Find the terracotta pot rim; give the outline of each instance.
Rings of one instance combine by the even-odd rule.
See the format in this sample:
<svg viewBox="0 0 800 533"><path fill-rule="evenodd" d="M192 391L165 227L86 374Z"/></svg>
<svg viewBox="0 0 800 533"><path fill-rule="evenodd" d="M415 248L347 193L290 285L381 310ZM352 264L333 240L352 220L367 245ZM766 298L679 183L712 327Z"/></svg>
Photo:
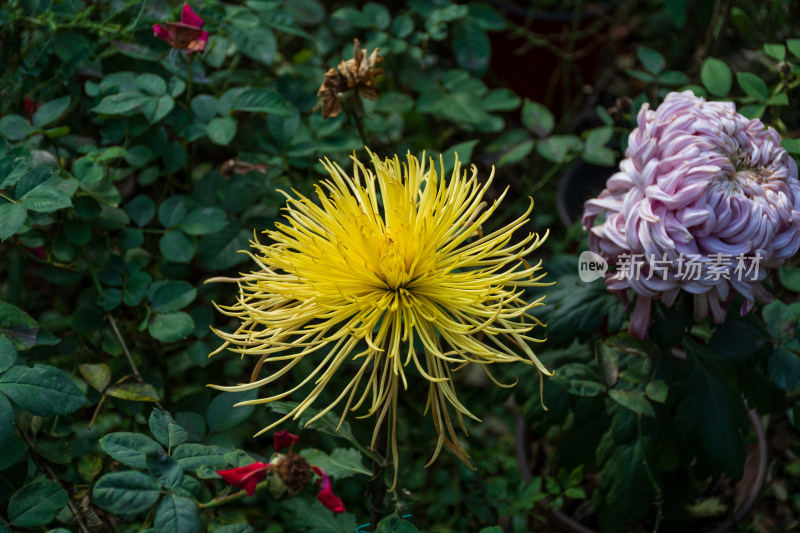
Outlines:
<svg viewBox="0 0 800 533"><path fill-rule="evenodd" d="M740 507L736 510L733 517L727 519L709 533L725 533L738 530L737 525L750 515L759 497L766 479L768 463L767 444L764 429L759 414L755 409L750 409L747 414L757 439L757 474L747 496ZM525 443L528 442L529 426L521 416L517 418L515 433L515 453L522 478L527 482L533 478ZM564 528L575 533L597 533L597 531L581 524L565 513L559 510L550 510L550 517Z"/></svg>

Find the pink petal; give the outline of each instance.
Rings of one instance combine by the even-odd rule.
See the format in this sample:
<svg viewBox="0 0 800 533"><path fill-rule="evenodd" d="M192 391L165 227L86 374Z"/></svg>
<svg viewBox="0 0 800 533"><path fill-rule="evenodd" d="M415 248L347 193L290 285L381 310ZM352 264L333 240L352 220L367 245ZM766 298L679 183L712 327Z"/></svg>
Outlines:
<svg viewBox="0 0 800 533"><path fill-rule="evenodd" d="M153 25L154 36L162 39L169 42L172 38L170 32L163 26L159 24Z"/></svg>
<svg viewBox="0 0 800 533"><path fill-rule="evenodd" d="M325 507L335 513L345 513L345 508L341 499L336 496L333 492L327 489L323 489L318 493L317 498Z"/></svg>
<svg viewBox="0 0 800 533"><path fill-rule="evenodd" d="M202 28L204 24L203 19L198 16L193 10L189 4L184 4L181 17L181 22L188 25L198 28Z"/></svg>
<svg viewBox="0 0 800 533"><path fill-rule="evenodd" d="M265 463L256 462L248 466L225 470L218 470L216 471L226 483L243 489L247 491L248 497L253 495L259 482L263 480L268 470L272 465Z"/></svg>

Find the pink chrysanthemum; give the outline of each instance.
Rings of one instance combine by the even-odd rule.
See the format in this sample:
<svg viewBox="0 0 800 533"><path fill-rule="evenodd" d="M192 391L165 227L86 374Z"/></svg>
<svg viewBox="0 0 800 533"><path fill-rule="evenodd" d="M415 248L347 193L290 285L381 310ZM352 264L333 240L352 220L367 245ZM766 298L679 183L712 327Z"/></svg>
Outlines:
<svg viewBox="0 0 800 533"><path fill-rule="evenodd" d="M751 120L737 113L732 102L708 102L688 92L670 94L654 112L646 103L637 116L638 127L630 134L628 148L619 172L611 176L599 197L586 202L583 224L590 233L590 248L619 269L606 274L606 286L613 291L632 289L638 295L629 330L632 334L643 339L650 325L651 300L659 300L670 307L681 290L694 295L694 314L699 320L710 313L717 324L724 321L727 304L737 291L744 297L741 314L749 312L756 300L766 302L771 299L761 285L768 269L779 265L800 248L800 185L795 162L781 146L780 134L757 119ZM605 214L605 220L593 227L597 216Z"/></svg>

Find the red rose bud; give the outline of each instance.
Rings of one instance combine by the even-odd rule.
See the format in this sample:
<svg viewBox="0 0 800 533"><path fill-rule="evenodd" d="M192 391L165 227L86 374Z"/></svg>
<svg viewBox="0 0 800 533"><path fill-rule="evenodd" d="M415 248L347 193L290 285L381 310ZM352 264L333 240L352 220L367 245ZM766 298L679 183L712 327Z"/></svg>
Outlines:
<svg viewBox="0 0 800 533"><path fill-rule="evenodd" d="M282 430L275 433L274 438L274 443L275 453L281 450L287 446L292 446L298 442L299 438L297 435L292 434L286 430Z"/></svg>

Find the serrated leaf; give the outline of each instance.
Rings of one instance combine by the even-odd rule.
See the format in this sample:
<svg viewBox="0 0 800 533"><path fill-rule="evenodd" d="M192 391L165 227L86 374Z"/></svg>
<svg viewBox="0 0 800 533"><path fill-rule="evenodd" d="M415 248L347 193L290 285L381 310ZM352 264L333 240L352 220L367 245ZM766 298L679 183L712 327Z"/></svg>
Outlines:
<svg viewBox="0 0 800 533"><path fill-rule="evenodd" d="M614 386L617 382L619 378L619 359L616 350L601 341L597 341L595 345L595 355L598 368L605 384L609 388Z"/></svg>
<svg viewBox="0 0 800 533"><path fill-rule="evenodd" d="M14 435L14 412L13 407L5 395L0 394L0 450L3 450L4 448Z"/></svg>
<svg viewBox="0 0 800 533"><path fill-rule="evenodd" d="M65 96L43 104L34 114L32 118L33 125L40 129L56 121L70 105L70 96Z"/></svg>
<svg viewBox="0 0 800 533"><path fill-rule="evenodd" d="M160 496L160 488L149 476L143 473L134 471L121 471L107 474L100 478L93 488L92 493L92 502L102 508L113 513L122 514L140 513L150 509L158 500Z"/></svg>
<svg viewBox="0 0 800 533"><path fill-rule="evenodd" d="M19 141L24 139L30 135L35 131L27 119L19 115L13 114L9 114L0 118L0 134L11 141Z"/></svg>
<svg viewBox="0 0 800 533"><path fill-rule="evenodd" d="M43 183L25 194L18 201L18 205L32 211L48 213L72 206L71 199L68 194L52 185L47 183Z"/></svg>
<svg viewBox="0 0 800 533"><path fill-rule="evenodd" d="M419 533L419 530L410 522L394 514L382 519L378 524L376 531L376 533ZM488 531L490 533L494 533L492 528L484 528L481 533ZM499 533L502 533L499 527L498 529Z"/></svg>
<svg viewBox="0 0 800 533"><path fill-rule="evenodd" d="M287 116L292 114L286 101L280 93L269 89L253 88L248 88L237 95L230 104L230 111L262 112L282 116Z"/></svg>
<svg viewBox="0 0 800 533"><path fill-rule="evenodd" d="M162 313L176 311L182 309L194 301L197 295L197 289L184 281L167 281L152 284L150 290L148 297L153 311Z"/></svg>
<svg viewBox="0 0 800 533"><path fill-rule="evenodd" d="M117 94L111 95L104 97L98 105L89 110L99 114L111 115L120 114L124 114L139 108L151 98L138 92L124 92Z"/></svg>
<svg viewBox="0 0 800 533"><path fill-rule="evenodd" d="M134 468L147 469L146 456L149 453L156 453L164 450L158 443L146 436L138 433L126 432L115 432L103 436L99 441L100 448L110 456L121 463Z"/></svg>
<svg viewBox="0 0 800 533"><path fill-rule="evenodd" d="M668 386L662 379L655 379L647 384L645 392L648 397L652 400L661 403L665 403L668 393Z"/></svg>
<svg viewBox="0 0 800 533"><path fill-rule="evenodd" d="M294 499L292 509L295 514L295 518L290 525L297 531L304 527L308 531L312 531L316 533L353 533L356 528L356 521L354 516L348 513L338 514L334 514L323 506L320 502L315 501L311 504L306 503L306 501L299 499Z"/></svg>
<svg viewBox="0 0 800 533"><path fill-rule="evenodd" d="M18 203L5 203L0 206L0 241L4 241L16 233L23 225L27 218L27 209Z"/></svg>
<svg viewBox="0 0 800 533"><path fill-rule="evenodd" d="M608 394L613 400L627 408L639 414L655 418L655 413L651 404L642 394L634 391L626 390L611 389Z"/></svg>
<svg viewBox="0 0 800 533"><path fill-rule="evenodd" d="M50 481L41 481L28 484L15 493L10 499L8 507L8 515L11 525L25 528L45 525L53 520L63 508L67 505L68 497L67 493L58 483Z"/></svg>
<svg viewBox="0 0 800 533"><path fill-rule="evenodd" d="M330 476L339 479L349 477L356 474L360 474L371 476L371 471L364 467L362 454L358 450L351 448L336 448L329 455L322 451L311 448L307 448L300 453L307 459L310 464L320 467Z"/></svg>
<svg viewBox="0 0 800 533"><path fill-rule="evenodd" d="M175 342L185 338L193 332L195 326L192 317L188 314L182 311L163 313L157 314L153 317L148 325L148 331L152 337L162 342Z"/></svg>
<svg viewBox="0 0 800 533"><path fill-rule="evenodd" d="M193 473L203 466L210 466L216 468L223 468L228 466L224 458L226 451L225 449L215 445L209 446L198 444L188 443L177 446L174 450L172 456L180 465L184 470Z"/></svg>
<svg viewBox="0 0 800 533"><path fill-rule="evenodd" d="M207 419L209 432L215 432L224 431L237 425L248 418L255 408L253 405L248 405L233 407L237 403L256 399L259 391L255 390L236 392L223 392L217 395L210 403L207 410Z"/></svg>
<svg viewBox="0 0 800 533"><path fill-rule="evenodd" d="M156 482L163 487L167 489L174 489L180 486L184 476L179 463L160 448L158 451L151 451L146 454L145 459L147 470Z"/></svg>
<svg viewBox="0 0 800 533"><path fill-rule="evenodd" d="M111 370L105 363L89 364L88 363L79 365L79 370L81 374L87 382L87 383L100 392L103 392L110 382L111 376Z"/></svg>
<svg viewBox="0 0 800 533"><path fill-rule="evenodd" d="M15 348L11 341L8 338L0 336L0 373L4 372L13 366L17 358L17 353Z"/></svg>
<svg viewBox="0 0 800 533"><path fill-rule="evenodd" d="M768 369L770 377L777 386L786 391L791 391L796 388L800 379L800 359L797 354L783 347L777 347L770 356L768 362Z"/></svg>
<svg viewBox="0 0 800 533"><path fill-rule="evenodd" d="M154 522L155 528L157 532L182 533L195 533L200 530L201 524L200 520L199 509L196 503L190 499L174 495L167 495L159 504L156 510Z"/></svg>
<svg viewBox="0 0 800 533"><path fill-rule="evenodd" d="M149 419L149 427L155 438L162 444L171 449L189 440L186 430L174 421L172 415L168 412L154 408Z"/></svg>
<svg viewBox="0 0 800 533"><path fill-rule="evenodd" d="M0 375L0 391L7 396L15 403L32 414L43 417L68 414L80 408L86 403L86 399L77 387L67 375L59 369L48 365L38 364L32 368L24 366L15 366Z"/></svg>
<svg viewBox="0 0 800 533"><path fill-rule="evenodd" d="M113 385L106 390L106 394L110 396L125 400L134 401L139 401L154 402L160 399L156 390L152 385L145 383L124 382L124 383Z"/></svg>

